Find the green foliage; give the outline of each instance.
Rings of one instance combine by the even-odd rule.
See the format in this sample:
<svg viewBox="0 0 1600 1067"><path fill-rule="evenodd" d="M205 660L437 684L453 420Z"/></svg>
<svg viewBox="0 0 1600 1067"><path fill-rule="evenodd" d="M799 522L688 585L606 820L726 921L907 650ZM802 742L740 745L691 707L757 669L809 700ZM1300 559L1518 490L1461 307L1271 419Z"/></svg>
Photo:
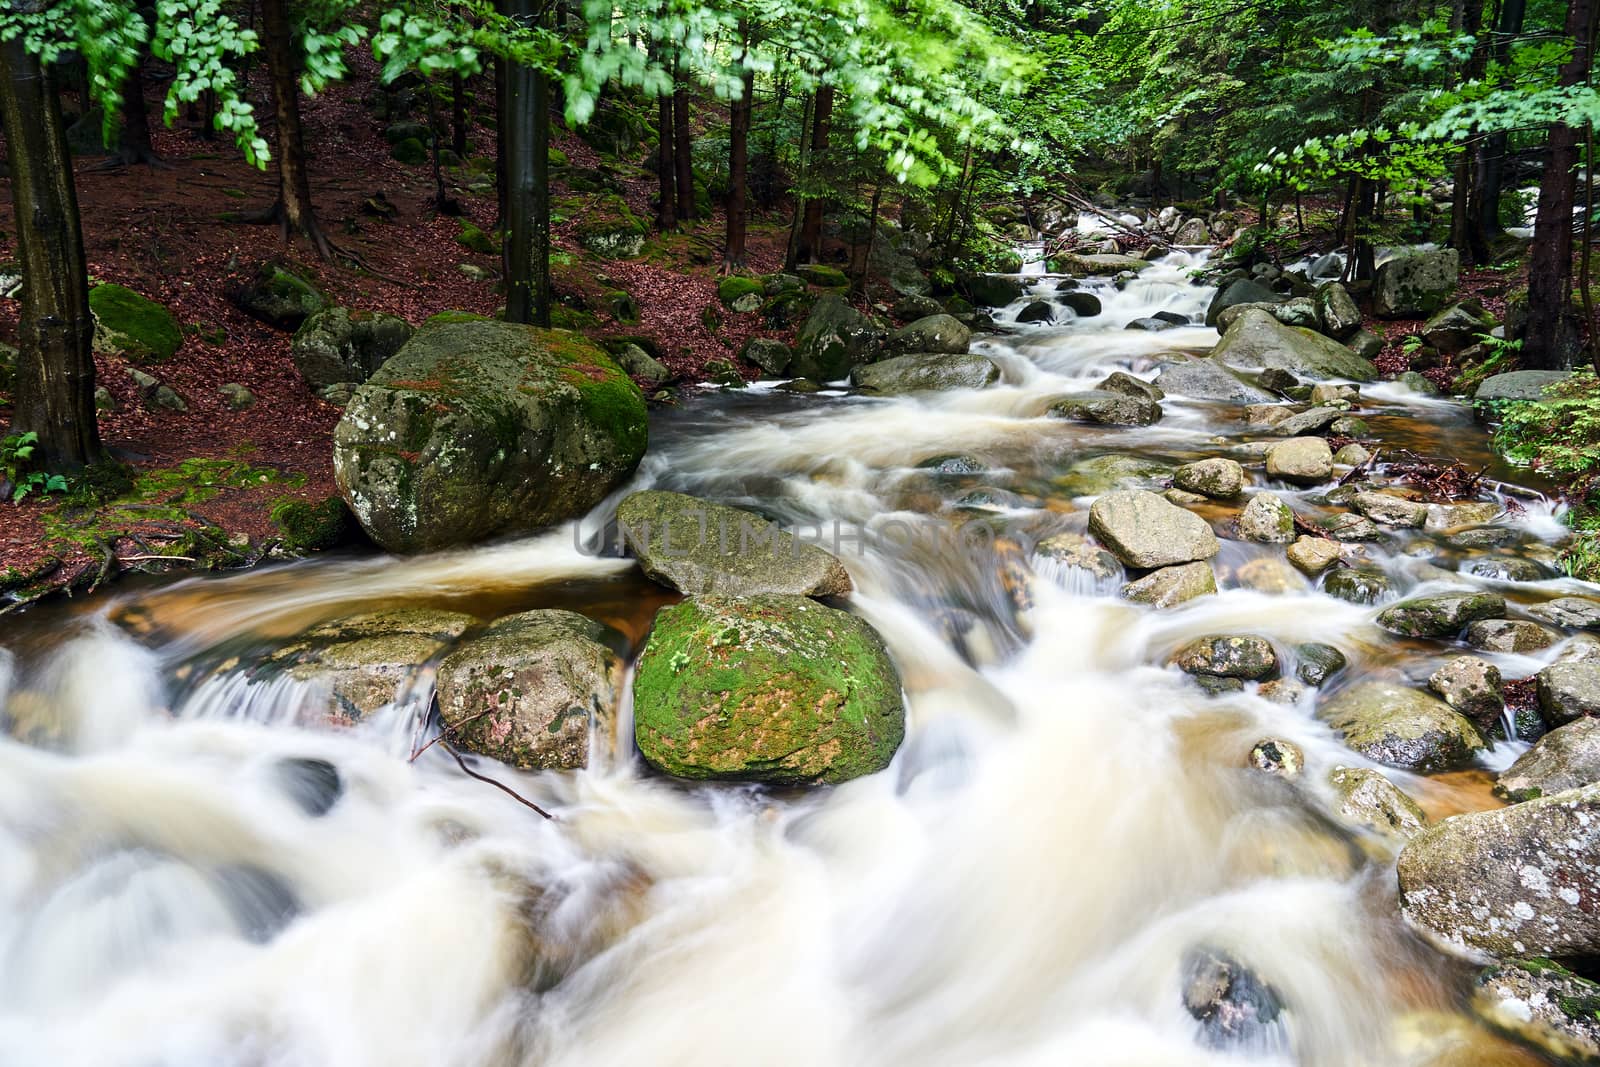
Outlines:
<svg viewBox="0 0 1600 1067"><path fill-rule="evenodd" d="M31 460L38 443L38 434L31 431L0 438L0 473L11 487L11 500L15 505L34 492L46 493L65 492L68 486L65 477L31 468Z"/></svg>
<svg viewBox="0 0 1600 1067"><path fill-rule="evenodd" d="M1562 560L1569 574L1587 580L1600 580L1600 383L1593 374L1585 371L1547 388L1543 400L1511 402L1498 411L1501 421L1494 434L1494 448L1508 459L1554 476L1566 485L1570 508L1565 519L1575 532Z"/></svg>

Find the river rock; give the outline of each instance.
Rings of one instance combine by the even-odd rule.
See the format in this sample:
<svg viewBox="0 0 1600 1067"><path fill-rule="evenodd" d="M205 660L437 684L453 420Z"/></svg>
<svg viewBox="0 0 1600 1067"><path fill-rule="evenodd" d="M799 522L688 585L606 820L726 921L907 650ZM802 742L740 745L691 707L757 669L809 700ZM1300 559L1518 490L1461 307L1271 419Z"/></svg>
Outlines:
<svg viewBox="0 0 1600 1067"><path fill-rule="evenodd" d="M1589 1065L1600 1064L1600 984L1585 979L1546 959L1511 960L1486 969L1477 977L1471 1009L1488 1026L1544 1053L1554 1062Z"/></svg>
<svg viewBox="0 0 1600 1067"><path fill-rule="evenodd" d="M1315 407L1306 411L1292 415L1280 421L1274 428L1278 436L1295 437L1314 435L1326 430L1330 425L1343 416L1343 410L1338 408L1324 407Z"/></svg>
<svg viewBox="0 0 1600 1067"><path fill-rule="evenodd" d="M1121 594L1126 599L1160 608L1172 607L1204 595L1216 594L1217 590L1214 572L1207 562L1196 562L1174 566L1163 567L1122 587Z"/></svg>
<svg viewBox="0 0 1600 1067"><path fill-rule="evenodd" d="M1163 391L1153 384L1121 371L1116 371L1095 387L1095 391L1118 393L1158 402L1166 397Z"/></svg>
<svg viewBox="0 0 1600 1067"><path fill-rule="evenodd" d="M1070 275L1076 277L1111 277L1123 272L1137 273L1149 267L1150 263L1137 257L1127 255L1107 253L1083 255L1069 253L1053 257L1048 264L1052 272Z"/></svg>
<svg viewBox="0 0 1600 1067"><path fill-rule="evenodd" d="M1212 458L1185 464L1174 472L1173 480L1176 487L1213 499L1229 499L1237 496L1244 490L1245 476L1242 466L1234 460L1219 458Z"/></svg>
<svg viewBox="0 0 1600 1067"><path fill-rule="evenodd" d="M787 531L751 512L677 493L651 490L632 493L618 505L617 516L624 538L649 578L667 587L691 595L717 594L739 596L770 593L809 596L844 596L853 588L847 571L835 556L815 545L803 544Z"/></svg>
<svg viewBox="0 0 1600 1067"><path fill-rule="evenodd" d="M1123 328L1130 330L1148 332L1159 332L1176 328L1174 324L1154 317L1140 317L1132 320Z"/></svg>
<svg viewBox="0 0 1600 1067"><path fill-rule="evenodd" d="M1500 513L1499 505L1489 502L1468 501L1445 504L1428 504L1428 517L1423 527L1430 532L1446 532L1468 526L1475 526L1493 521Z"/></svg>
<svg viewBox="0 0 1600 1067"><path fill-rule="evenodd" d="M1474 403L1481 404L1496 401L1542 400L1546 387L1569 378L1571 371L1522 370L1494 375L1484 380L1474 393Z"/></svg>
<svg viewBox="0 0 1600 1067"><path fill-rule="evenodd" d="M314 627L268 657L263 666L265 675L281 671L302 682L325 684L340 715L358 720L395 701L415 681L418 671L476 622L471 615L426 609L399 609L350 615Z"/></svg>
<svg viewBox="0 0 1600 1067"><path fill-rule="evenodd" d="M1134 426L1152 425L1162 417L1162 410L1159 404L1143 397L1113 392L1091 391L1054 397L1048 409L1049 417L1103 425Z"/></svg>
<svg viewBox="0 0 1600 1067"><path fill-rule="evenodd" d="M1296 537L1286 552L1286 556L1289 562L1304 574L1314 578L1339 561L1342 551L1339 545L1329 539L1304 535Z"/></svg>
<svg viewBox="0 0 1600 1067"><path fill-rule="evenodd" d="M1504 710L1501 673L1497 667L1485 660L1472 656L1457 656L1449 659L1429 677L1429 687L1453 708L1471 720L1483 731L1491 729L1500 718Z"/></svg>
<svg viewBox="0 0 1600 1067"><path fill-rule="evenodd" d="M1244 416L1247 425L1258 428L1274 428L1295 415L1294 409L1282 404L1252 404L1245 407Z"/></svg>
<svg viewBox="0 0 1600 1067"><path fill-rule="evenodd" d="M1456 290L1459 280L1459 253L1452 248L1401 253L1378 267L1373 285L1373 311L1379 318L1398 319L1430 315L1442 308Z"/></svg>
<svg viewBox="0 0 1600 1067"><path fill-rule="evenodd" d="M1096 589L1102 581L1122 580L1124 568L1117 559L1082 535L1074 533L1062 533L1040 540L1033 550L1036 556L1062 570L1080 570L1086 572Z"/></svg>
<svg viewBox="0 0 1600 1067"><path fill-rule="evenodd" d="M797 377L807 377L819 382L827 382L846 377L855 366L870 362L882 347L886 335L878 325L852 307L837 293L825 293L817 301L798 333L793 360L787 372Z"/></svg>
<svg viewBox="0 0 1600 1067"><path fill-rule="evenodd" d="M1328 573L1323 582L1323 591L1329 595L1354 604L1376 604L1392 590L1391 580L1380 570L1362 567L1343 567Z"/></svg>
<svg viewBox="0 0 1600 1067"><path fill-rule="evenodd" d="M1317 299L1321 312L1324 330L1327 335L1341 341L1345 341L1361 329L1362 317L1358 307L1345 286L1338 282L1332 282L1320 287L1317 292Z"/></svg>
<svg viewBox="0 0 1600 1067"><path fill-rule="evenodd" d="M1328 781L1337 796L1339 815L1350 824L1402 841L1408 840L1427 827L1427 816L1417 803L1377 770L1366 768L1335 767L1328 775Z"/></svg>
<svg viewBox="0 0 1600 1067"><path fill-rule="evenodd" d="M607 627L575 612L543 608L495 620L483 633L459 644L440 662L437 679L438 710L453 745L522 769L578 769L611 752L615 745L616 686L622 663L607 643ZM600 751L591 751L592 738Z"/></svg>
<svg viewBox="0 0 1600 1067"><path fill-rule="evenodd" d="M1020 323L1054 323L1056 307L1050 300L1036 299L1026 305L1018 312L1016 321Z"/></svg>
<svg viewBox="0 0 1600 1067"><path fill-rule="evenodd" d="M1002 308L1021 298L1026 293L1022 283L1016 278L993 275L968 275L958 280L958 286L974 304L980 307Z"/></svg>
<svg viewBox="0 0 1600 1067"><path fill-rule="evenodd" d="M1344 340L1344 345L1357 356L1369 362L1376 359L1383 351L1385 346L1384 339L1371 331L1362 329Z"/></svg>
<svg viewBox="0 0 1600 1067"><path fill-rule="evenodd" d="M935 314L915 321L897 330L890 336L889 343L890 350L907 353L965 354L970 344L972 331L956 319L946 314Z"/></svg>
<svg viewBox="0 0 1600 1067"><path fill-rule="evenodd" d="M1342 513L1325 520L1322 525L1332 538L1343 543L1351 543L1377 541L1383 538L1382 530L1367 517L1354 513Z"/></svg>
<svg viewBox="0 0 1600 1067"><path fill-rule="evenodd" d="M1384 525L1401 528L1419 528L1424 525L1428 512L1427 505L1388 493L1376 491L1364 491L1356 494L1353 500L1355 508L1369 518Z"/></svg>
<svg viewBox="0 0 1600 1067"><path fill-rule="evenodd" d="M1196 639L1180 647L1173 655L1172 661L1180 670L1192 675L1201 674L1250 680L1259 680L1276 674L1278 667L1276 654L1270 641L1256 635L1213 635Z"/></svg>
<svg viewBox="0 0 1600 1067"><path fill-rule="evenodd" d="M850 372L851 382L859 388L886 395L931 391L985 388L1000 379L1000 369L989 359L975 355L950 355L918 353L893 358L857 367Z"/></svg>
<svg viewBox="0 0 1600 1067"><path fill-rule="evenodd" d="M1364 382L1374 381L1379 377L1376 367L1341 344L1309 330L1285 325L1264 311L1250 310L1240 316L1228 329L1211 354L1211 358L1231 366L1285 369L1294 373L1324 378L1344 378Z"/></svg>
<svg viewBox="0 0 1600 1067"><path fill-rule="evenodd" d="M1289 505L1273 493L1261 492L1252 496L1236 520L1239 535L1242 540L1260 543L1289 543L1295 540L1293 512Z"/></svg>
<svg viewBox="0 0 1600 1067"><path fill-rule="evenodd" d="M1253 1050L1269 1050L1283 1041L1281 1014L1283 1010L1280 996L1249 968L1228 953L1207 947L1189 950L1182 963L1183 1003L1186 1010L1200 1024L1200 1042L1212 1049L1247 1048Z"/></svg>
<svg viewBox="0 0 1600 1067"><path fill-rule="evenodd" d="M1252 279L1239 279L1219 289L1213 297L1206 314L1205 325L1217 327L1222 312L1239 305L1251 304L1260 305L1273 305L1280 302L1282 297Z"/></svg>
<svg viewBox="0 0 1600 1067"><path fill-rule="evenodd" d="M1156 494L1141 490L1123 490L1106 494L1097 499L1090 509L1089 530L1120 561L1131 567L1150 569L1211 558L1219 551L1220 545L1209 525L1197 515L1171 504Z"/></svg>
<svg viewBox="0 0 1600 1067"><path fill-rule="evenodd" d="M1493 325L1493 321L1476 301L1453 304L1441 310L1428 319L1422 330L1422 336L1425 343L1442 353L1453 354L1477 342Z"/></svg>
<svg viewBox="0 0 1600 1067"><path fill-rule="evenodd" d="M1337 647L1320 642L1307 642L1296 646L1294 650L1297 663L1296 676L1308 685L1320 687L1347 665L1347 658Z"/></svg>
<svg viewBox="0 0 1600 1067"><path fill-rule="evenodd" d="M1469 625L1464 636L1467 644L1474 648L1488 652L1525 654L1542 650L1551 646L1561 639L1559 634L1535 623L1525 620L1491 619L1478 621Z"/></svg>
<svg viewBox="0 0 1600 1067"><path fill-rule="evenodd" d="M355 394L334 431L334 475L340 491L370 538L389 551L425 551L536 530L586 513L633 472L645 450L647 416L642 392L603 351L576 334L490 320L440 321L425 326Z"/></svg>
<svg viewBox="0 0 1600 1067"><path fill-rule="evenodd" d="M1303 770L1305 763L1304 755L1300 748L1287 740L1276 738L1267 738L1253 746L1247 758L1251 767L1264 773L1287 779L1297 778Z"/></svg>
<svg viewBox="0 0 1600 1067"><path fill-rule="evenodd" d="M899 677L878 634L862 619L801 597L766 595L748 598L700 597L660 610L633 679L635 735L641 754L654 768L679 778L757 781L779 784L834 784L885 768L905 735L905 716Z"/></svg>
<svg viewBox="0 0 1600 1067"><path fill-rule="evenodd" d="M1298 484L1317 484L1327 480L1332 475L1332 453L1326 440L1319 437L1299 437L1273 444L1266 453L1266 471L1271 476Z"/></svg>
<svg viewBox="0 0 1600 1067"><path fill-rule="evenodd" d="M1180 246L1192 247L1210 244L1212 240L1209 228L1203 219L1196 217L1192 217L1183 221L1178 227L1173 238L1173 243Z"/></svg>
<svg viewBox="0 0 1600 1067"><path fill-rule="evenodd" d="M1204 357L1184 358L1165 367L1155 380L1155 385L1166 393L1185 396L1195 399L1224 401L1243 404L1251 404L1274 401L1276 397L1271 393L1257 386L1218 360Z"/></svg>
<svg viewBox="0 0 1600 1067"><path fill-rule="evenodd" d="M1379 614L1376 621L1384 629L1403 636L1417 637L1454 638L1469 623L1483 619L1504 617L1506 609L1505 599L1495 594L1476 592L1461 592L1413 598L1397 603Z"/></svg>
<svg viewBox="0 0 1600 1067"><path fill-rule="evenodd" d="M1499 775L1493 792L1510 802L1521 802L1600 782L1600 718L1582 717L1551 731L1540 738L1509 767Z"/></svg>
<svg viewBox="0 0 1600 1067"><path fill-rule="evenodd" d="M1589 785L1495 810L1468 813L1447 818L1414 838L1400 854L1398 870L1402 911L1407 921L1442 945L1459 952L1484 952L1497 956L1530 955L1557 957L1591 956L1600 951L1600 869L1593 860L1600 851L1600 785Z"/></svg>
<svg viewBox="0 0 1600 1067"><path fill-rule="evenodd" d="M339 383L363 383L410 339L415 330L404 319L388 314L356 311L343 307L330 307L311 315L295 333L290 346L291 355L302 377L313 390L320 390Z"/></svg>
<svg viewBox="0 0 1600 1067"><path fill-rule="evenodd" d="M1322 703L1317 715L1340 734L1348 747L1373 761L1420 773L1432 773L1468 767L1486 743L1471 722L1439 700L1418 691L1385 682L1366 682L1342 691Z"/></svg>
<svg viewBox="0 0 1600 1067"><path fill-rule="evenodd" d="M1117 453L1111 453L1076 462L1056 482L1057 487L1071 497L1097 496L1116 489L1148 487L1170 476L1174 468L1166 462L1145 456Z"/></svg>
<svg viewBox="0 0 1600 1067"><path fill-rule="evenodd" d="M1057 302L1073 311L1078 318L1094 317L1101 314L1103 309L1101 300L1091 292L1079 290L1060 293L1056 296Z"/></svg>
<svg viewBox="0 0 1600 1067"><path fill-rule="evenodd" d="M743 359L759 368L769 376L776 377L784 374L793 360L793 350L784 342L772 339L753 337L746 341L740 354Z"/></svg>
<svg viewBox="0 0 1600 1067"><path fill-rule="evenodd" d="M1541 620L1556 626L1574 629L1600 630L1600 600L1578 597L1560 597L1529 607L1528 613Z"/></svg>
<svg viewBox="0 0 1600 1067"><path fill-rule="evenodd" d="M1553 727L1570 722L1580 717L1600 715L1600 662L1590 661L1558 662L1546 667L1536 675L1539 704L1543 718Z"/></svg>

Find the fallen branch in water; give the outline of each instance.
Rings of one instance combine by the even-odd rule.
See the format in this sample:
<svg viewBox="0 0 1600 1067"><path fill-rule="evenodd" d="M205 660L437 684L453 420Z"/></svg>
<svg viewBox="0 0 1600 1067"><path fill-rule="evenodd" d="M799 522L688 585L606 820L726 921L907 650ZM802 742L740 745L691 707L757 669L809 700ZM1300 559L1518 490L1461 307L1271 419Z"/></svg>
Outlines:
<svg viewBox="0 0 1600 1067"><path fill-rule="evenodd" d="M461 754L440 734L439 742L453 756L463 772L472 778L490 784L524 805L530 808L548 820L555 821L555 816L502 783L472 770L466 763Z"/></svg>
<svg viewBox="0 0 1600 1067"><path fill-rule="evenodd" d="M1340 478L1337 485L1342 487L1362 476L1370 470L1382 453L1381 449L1372 452L1367 459Z"/></svg>

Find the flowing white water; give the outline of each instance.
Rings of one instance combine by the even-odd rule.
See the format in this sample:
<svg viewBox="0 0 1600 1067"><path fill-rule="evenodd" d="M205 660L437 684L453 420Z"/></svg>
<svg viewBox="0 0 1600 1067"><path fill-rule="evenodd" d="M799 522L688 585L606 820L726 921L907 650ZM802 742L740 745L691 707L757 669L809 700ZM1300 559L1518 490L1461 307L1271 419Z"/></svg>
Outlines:
<svg viewBox="0 0 1600 1067"><path fill-rule="evenodd" d="M1162 355L1215 342L1203 326L1147 334L1121 327L1161 309L1200 319L1212 290L1188 284L1202 258L1175 253L1123 290L1095 280L1104 314L982 340L1005 376L994 389L883 400L752 393L700 398L663 417L637 482L696 492L797 522L841 523L841 552L858 588L850 603L885 635L910 697L908 740L886 772L804 797L743 788L684 788L650 776L633 757L578 775L493 773L560 815L551 823L460 771L437 749L409 763L421 700L415 690L357 726L326 726L316 686L255 682L242 670L281 640L329 616L407 602L516 609L639 599L625 564L580 549L607 516L528 542L420 559L314 563L125 596L104 614L137 625L143 644L102 618L62 622L0 659L0 694L17 740L0 739L0 1065L219 1067L571 1064L1217 1064L1422 1065L1450 1041L1481 1042L1494 1063L1503 1048L1449 1028L1458 983L1394 920L1391 843L1337 827L1323 776L1334 764L1362 765L1313 715L1315 693L1288 707L1249 693L1210 699L1163 662L1180 643L1208 632L1258 632L1284 652L1309 639L1340 645L1358 677L1425 678L1430 655L1397 656L1364 608L1322 595L1267 547L1228 542L1217 562L1223 593L1165 613L1135 608L1098 583L1016 548L1048 533L1084 530L1083 486L1059 480L1081 461L1110 451L1170 462L1228 451L1246 432L1229 409L1169 398L1165 420L1147 429L1088 428L1043 418L1049 400L1122 368L1150 378ZM1211 1048L1181 1002L1184 958L1204 946L1242 960L1283 999L1285 1015L1250 1049ZM1470 457L1473 435L1456 409L1376 389L1373 426ZM1422 535L1371 553L1400 589L1486 583ZM1299 791L1244 769L1246 752L1268 735L1299 744L1309 764ZM938 476L916 465L955 451L977 457L985 474ZM1453 804L1451 786L1390 774L1437 808ZM997 540L944 536L961 524L998 527ZM1503 656L1508 675L1523 675L1539 661Z"/></svg>

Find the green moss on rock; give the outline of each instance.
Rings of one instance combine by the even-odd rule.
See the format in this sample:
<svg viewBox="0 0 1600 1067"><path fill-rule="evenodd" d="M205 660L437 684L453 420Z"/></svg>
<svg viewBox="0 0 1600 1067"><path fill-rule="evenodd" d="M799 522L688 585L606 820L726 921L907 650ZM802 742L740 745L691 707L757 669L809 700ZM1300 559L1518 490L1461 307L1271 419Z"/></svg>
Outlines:
<svg viewBox="0 0 1600 1067"><path fill-rule="evenodd" d="M161 362L171 358L182 344L182 329L176 318L164 307L123 286L106 283L95 286L90 292L89 302L96 321L94 344L97 351L121 354L134 362L145 363Z"/></svg>
<svg viewBox="0 0 1600 1067"><path fill-rule="evenodd" d="M457 242L472 252L483 254L497 254L500 250L494 237L467 219L460 219Z"/></svg>
<svg viewBox="0 0 1600 1067"><path fill-rule="evenodd" d="M343 500L335 495L315 504L295 498L283 498L275 504L271 512L271 520L279 531L284 548L296 554L327 550L348 542L353 532L351 516Z"/></svg>
<svg viewBox="0 0 1600 1067"><path fill-rule="evenodd" d="M640 751L652 766L675 777L795 784L835 783L875 772L887 766L904 737L905 725L899 678L878 634L864 620L799 596L767 595L744 598L702 596L660 611L634 678L635 734Z"/></svg>

